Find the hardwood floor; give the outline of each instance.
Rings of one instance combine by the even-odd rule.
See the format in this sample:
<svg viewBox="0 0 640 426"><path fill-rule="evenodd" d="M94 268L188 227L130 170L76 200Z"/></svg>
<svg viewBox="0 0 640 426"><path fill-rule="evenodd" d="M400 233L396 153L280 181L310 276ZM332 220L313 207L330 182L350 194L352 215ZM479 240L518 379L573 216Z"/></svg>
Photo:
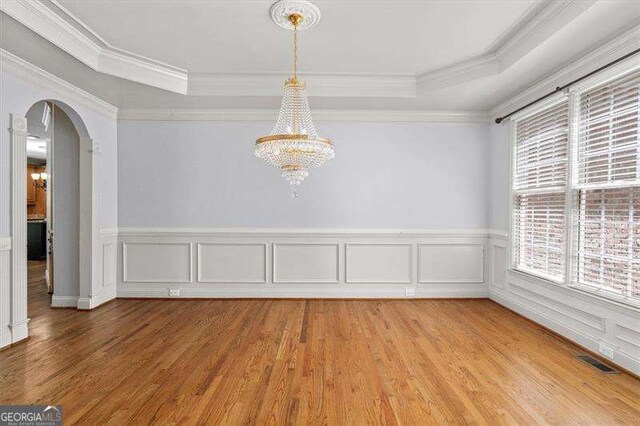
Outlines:
<svg viewBox="0 0 640 426"><path fill-rule="evenodd" d="M163 423L256 424L426 424L430 423L523 424L542 423L585 424L638 423L640 416L640 381L626 374L606 375L575 359L576 347L489 300L339 301L317 300L117 300L90 312L48 308L45 287L32 280L30 290L31 339L0 353L0 404L62 404L66 423L91 424Z"/></svg>

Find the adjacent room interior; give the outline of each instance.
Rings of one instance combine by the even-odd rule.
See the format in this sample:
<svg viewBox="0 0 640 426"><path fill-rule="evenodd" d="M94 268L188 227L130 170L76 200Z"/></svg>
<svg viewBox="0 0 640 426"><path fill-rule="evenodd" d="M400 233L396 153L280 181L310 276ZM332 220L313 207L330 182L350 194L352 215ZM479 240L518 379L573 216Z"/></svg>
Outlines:
<svg viewBox="0 0 640 426"><path fill-rule="evenodd" d="M34 416L51 424L636 424L640 418L640 6L626 0L404 1L3 0L0 4L0 276L0 423Z"/></svg>

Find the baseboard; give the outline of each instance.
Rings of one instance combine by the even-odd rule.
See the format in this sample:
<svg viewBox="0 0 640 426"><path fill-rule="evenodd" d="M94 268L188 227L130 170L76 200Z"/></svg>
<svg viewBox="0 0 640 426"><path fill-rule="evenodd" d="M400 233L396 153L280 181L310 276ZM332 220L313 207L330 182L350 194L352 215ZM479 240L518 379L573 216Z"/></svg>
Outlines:
<svg viewBox="0 0 640 426"><path fill-rule="evenodd" d="M90 310L95 308L117 297L116 287L114 286L103 289L100 293L87 298L79 298L77 304L77 309L82 310Z"/></svg>
<svg viewBox="0 0 640 426"><path fill-rule="evenodd" d="M11 334L11 343L14 344L24 339L28 338L28 324L30 320L27 318L15 324L10 324Z"/></svg>
<svg viewBox="0 0 640 426"><path fill-rule="evenodd" d="M5 331L7 332L0 333L0 348L8 347L10 346L12 342L12 338L11 333L10 331Z"/></svg>
<svg viewBox="0 0 640 426"><path fill-rule="evenodd" d="M566 326L560 322L524 305L496 292L491 291L489 295L490 299L500 304L522 316L535 322L576 344L596 354L599 354L599 341L595 338L570 327ZM619 366L637 376L640 375L640 360L618 350L614 360L606 358L606 361Z"/></svg>
<svg viewBox="0 0 640 426"><path fill-rule="evenodd" d="M212 287L203 287L181 288L180 295L171 297L176 299L185 298L285 298L303 299L307 298L322 299L349 299L353 298L372 299L403 299L407 300L425 298L488 298L488 292L484 285L443 285L439 286L425 285L402 285L394 284L370 285L364 286L360 284L350 285L317 285L309 284L294 286L263 285L249 286L239 286L238 284ZM169 288L179 288L181 286L159 284L148 288L122 286L118 287L117 298L169 298ZM405 296L404 287L411 287L415 289L415 296Z"/></svg>
<svg viewBox="0 0 640 426"><path fill-rule="evenodd" d="M51 301L51 306L57 308L77 308L79 298L75 296L59 296L53 295Z"/></svg>

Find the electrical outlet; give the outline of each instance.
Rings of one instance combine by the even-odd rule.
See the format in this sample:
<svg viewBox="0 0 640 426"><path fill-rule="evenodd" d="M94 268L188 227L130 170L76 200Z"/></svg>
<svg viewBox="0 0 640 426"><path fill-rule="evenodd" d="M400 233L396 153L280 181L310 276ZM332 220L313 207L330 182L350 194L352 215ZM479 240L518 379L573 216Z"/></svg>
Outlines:
<svg viewBox="0 0 640 426"><path fill-rule="evenodd" d="M175 297L180 296L180 292L181 288L176 288L178 289L173 288L169 288L169 296Z"/></svg>
<svg viewBox="0 0 640 426"><path fill-rule="evenodd" d="M614 348L604 343L600 342L599 345L599 353L603 355L610 359L614 359Z"/></svg>
<svg viewBox="0 0 640 426"><path fill-rule="evenodd" d="M405 295L406 297L410 297L415 296L415 288L405 288Z"/></svg>

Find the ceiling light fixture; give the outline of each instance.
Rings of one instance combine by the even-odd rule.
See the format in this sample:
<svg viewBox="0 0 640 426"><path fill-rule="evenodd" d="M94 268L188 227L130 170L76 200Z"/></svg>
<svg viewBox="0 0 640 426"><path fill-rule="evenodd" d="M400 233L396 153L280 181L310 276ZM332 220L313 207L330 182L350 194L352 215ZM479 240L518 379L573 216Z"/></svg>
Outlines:
<svg viewBox="0 0 640 426"><path fill-rule="evenodd" d="M285 81L283 97L277 123L269 135L257 139L254 152L256 156L281 170L281 176L290 184L292 196L297 198L299 185L308 176L310 168L321 166L335 155L332 142L328 139L319 137L313 122L307 96L305 83L298 79L298 31L316 26L320 19L320 12L316 6L306 0L281 0L272 5L270 12L272 20L280 26L293 31L293 76Z"/></svg>
<svg viewBox="0 0 640 426"><path fill-rule="evenodd" d="M39 189L47 190L47 181L48 177L47 173L42 172L44 173L32 173L31 176L33 183L34 186Z"/></svg>

